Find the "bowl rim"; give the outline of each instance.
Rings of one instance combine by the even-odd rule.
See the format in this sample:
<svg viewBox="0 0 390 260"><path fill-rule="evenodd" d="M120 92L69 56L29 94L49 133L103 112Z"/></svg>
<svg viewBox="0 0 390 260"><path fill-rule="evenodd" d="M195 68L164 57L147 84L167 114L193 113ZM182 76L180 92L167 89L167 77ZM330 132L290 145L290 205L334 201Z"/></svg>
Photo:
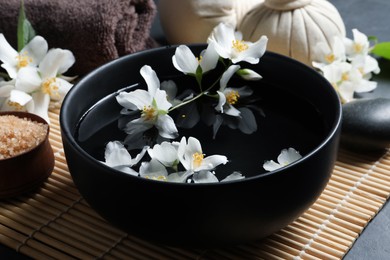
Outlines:
<svg viewBox="0 0 390 260"><path fill-rule="evenodd" d="M120 174L126 178L134 179L143 182L152 182L158 185L184 185L190 187L213 186L230 185L238 183L247 182L255 179L264 178L282 173L286 170L294 167L303 161L308 159L316 154L320 150L329 143L332 138L339 132L340 132L342 120L342 104L338 94L331 84L327 81L325 77L311 67L299 61L288 56L271 51L266 50L264 54L277 59L281 59L292 64L292 65L299 66L304 69L312 71L313 75L323 81L328 85L333 99L337 103L335 119L332 125L329 126L329 132L316 147L306 154L302 156L299 160L293 162L281 168L269 172L265 172L257 175L235 180L221 182L203 183L181 183L157 181L136 176L131 175L112 168L99 161L88 153L77 143L71 130L65 120L66 113L64 104L67 104L68 100L74 95L77 90L77 87L87 81L95 75L107 69L113 64L121 63L130 58L134 59L139 56L147 55L173 49L179 46L180 45L173 45L163 46L131 53L110 61L94 69L81 78L69 91L65 96L60 109L59 119L62 133L67 139L71 146L75 149L89 161L106 170L109 169L112 174ZM188 48L207 46L203 43L197 43L193 44L187 44Z"/></svg>

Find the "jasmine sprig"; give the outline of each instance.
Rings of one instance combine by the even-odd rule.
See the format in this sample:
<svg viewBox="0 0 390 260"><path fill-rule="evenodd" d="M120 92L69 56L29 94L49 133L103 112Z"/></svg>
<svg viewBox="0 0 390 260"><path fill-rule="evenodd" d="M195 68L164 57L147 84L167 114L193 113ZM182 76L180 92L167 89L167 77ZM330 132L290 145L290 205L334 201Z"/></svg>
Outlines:
<svg viewBox="0 0 390 260"><path fill-rule="evenodd" d="M18 19L17 33L17 37L18 51L20 52L36 35L36 33L34 29L29 21L26 16L24 8L24 2L25 1L21 0L21 4Z"/></svg>

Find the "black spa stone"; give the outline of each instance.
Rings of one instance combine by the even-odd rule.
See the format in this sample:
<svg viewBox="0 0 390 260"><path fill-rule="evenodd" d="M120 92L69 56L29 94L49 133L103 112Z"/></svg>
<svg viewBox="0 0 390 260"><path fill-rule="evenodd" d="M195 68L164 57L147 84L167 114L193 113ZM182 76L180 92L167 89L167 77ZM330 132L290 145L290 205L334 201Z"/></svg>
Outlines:
<svg viewBox="0 0 390 260"><path fill-rule="evenodd" d="M343 105L343 118L342 125L341 144L350 149L363 151L362 150L370 151L368 150L380 150L389 146L390 142L390 99L386 98L361 98Z"/></svg>

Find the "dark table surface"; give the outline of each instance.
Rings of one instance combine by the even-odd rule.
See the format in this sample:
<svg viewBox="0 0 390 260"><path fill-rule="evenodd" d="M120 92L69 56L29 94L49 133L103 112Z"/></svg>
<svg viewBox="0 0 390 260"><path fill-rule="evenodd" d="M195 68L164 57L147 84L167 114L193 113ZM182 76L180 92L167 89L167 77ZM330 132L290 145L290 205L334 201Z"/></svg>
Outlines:
<svg viewBox="0 0 390 260"><path fill-rule="evenodd" d="M386 41L390 41L390 0L329 0L337 8L343 19L346 26L348 37L352 37L351 29L355 28L369 36L376 36L381 42ZM370 222L356 241L349 252L344 257L345 260L366 259L390 259L390 205L388 201L374 219ZM379 65L381 69L381 73L373 78L378 84L378 88L371 93L364 94L368 97L378 97L380 96L390 98L390 60L379 60ZM0 244L0 259L18 260L29 259L28 257L18 254L12 249ZM163 32L160 26L158 14L151 32L154 37L161 42L163 42Z"/></svg>

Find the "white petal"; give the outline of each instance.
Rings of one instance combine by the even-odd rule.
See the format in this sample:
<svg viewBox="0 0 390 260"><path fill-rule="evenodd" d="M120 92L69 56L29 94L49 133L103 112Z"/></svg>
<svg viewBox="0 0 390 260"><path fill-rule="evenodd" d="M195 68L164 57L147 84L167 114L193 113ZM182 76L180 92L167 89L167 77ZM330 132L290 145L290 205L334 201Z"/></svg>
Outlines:
<svg viewBox="0 0 390 260"><path fill-rule="evenodd" d="M190 166L192 159L193 158L188 158L188 156L186 156L186 152L187 142L185 136L183 136L180 141L178 148L178 157L181 163L186 170L190 170Z"/></svg>
<svg viewBox="0 0 390 260"><path fill-rule="evenodd" d="M2 64L2 67L6 69L8 74L11 78L15 78L17 73L16 64L17 62L16 57L18 56L18 52L9 44L2 33L0 33L0 60L5 64Z"/></svg>
<svg viewBox="0 0 390 260"><path fill-rule="evenodd" d="M57 48L56 49L52 49L48 51L48 52L39 65L39 70L41 74L41 77L45 79L48 78L52 78L64 72L73 64L75 60L73 55L70 51Z"/></svg>
<svg viewBox="0 0 390 260"><path fill-rule="evenodd" d="M230 79L234 74L240 67L239 65L231 65L223 74L220 81L220 91L222 91L226 88L227 84Z"/></svg>
<svg viewBox="0 0 390 260"><path fill-rule="evenodd" d="M39 36L35 36L22 50L20 53L23 54L26 52L29 58L31 58L31 65L38 65L42 60L46 54L48 50L48 44L46 40L43 37Z"/></svg>
<svg viewBox="0 0 390 260"><path fill-rule="evenodd" d="M178 70L186 74L196 74L196 71L199 65L199 63L195 56L187 45L181 45L177 47L175 51L175 55L173 55L172 60L174 67Z"/></svg>
<svg viewBox="0 0 390 260"><path fill-rule="evenodd" d="M131 159L131 166L135 165L142 159L149 148L149 146L144 146L140 153L139 153L134 157L136 158Z"/></svg>
<svg viewBox="0 0 390 260"><path fill-rule="evenodd" d="M273 171L282 167L281 165L277 163L272 160L268 161L265 161L263 165L263 168L267 171Z"/></svg>
<svg viewBox="0 0 390 260"><path fill-rule="evenodd" d="M246 177L244 176L239 172L233 172L233 173L229 175L225 178L221 180L221 182L228 181L232 181L236 180L243 179Z"/></svg>
<svg viewBox="0 0 390 260"><path fill-rule="evenodd" d="M12 102L15 102L21 105L21 106L25 106L26 104L32 100L32 96L22 91L13 89L10 93L10 98L8 99Z"/></svg>
<svg viewBox="0 0 390 260"><path fill-rule="evenodd" d="M159 135L161 136L169 139L173 139L177 137L178 135L178 131L175 124L174 120L168 115L159 115L157 119L157 121L155 125L156 127L159 131Z"/></svg>
<svg viewBox="0 0 390 260"><path fill-rule="evenodd" d="M155 146L151 149L148 149L148 152L151 158L159 161L164 165L167 167L172 167L178 161L177 146L169 142L162 142L160 146L160 144L153 145Z"/></svg>
<svg viewBox="0 0 390 260"><path fill-rule="evenodd" d="M9 84L0 85L0 97L9 97L11 90L15 89L15 86L12 84L15 82L11 81L13 82L9 82Z"/></svg>
<svg viewBox="0 0 390 260"><path fill-rule="evenodd" d="M222 164L226 164L228 161L226 156L220 155L212 155L203 159L203 160L200 166L194 169L194 171L211 170L215 168L219 165Z"/></svg>
<svg viewBox="0 0 390 260"><path fill-rule="evenodd" d="M277 159L280 165L281 164L283 166L287 165L302 158L302 157L298 151L297 151L293 148L289 148L287 149L283 149Z"/></svg>
<svg viewBox="0 0 390 260"><path fill-rule="evenodd" d="M344 103L347 103L355 99L352 97L354 96L354 92L355 88L354 89L354 84L351 83L353 82L347 82L343 81L338 87L338 92L340 96Z"/></svg>
<svg viewBox="0 0 390 260"><path fill-rule="evenodd" d="M217 93L219 96L218 103L216 107L215 106L216 111L223 113L224 113L224 112L223 108L226 102L226 98L225 94L219 91L217 91Z"/></svg>
<svg viewBox="0 0 390 260"><path fill-rule="evenodd" d="M189 137L186 149L186 153L192 158L192 155L196 153L198 153L203 154L200 142L199 141L199 140L193 137Z"/></svg>
<svg viewBox="0 0 390 260"><path fill-rule="evenodd" d="M184 183L186 183L185 182L189 176L190 176L194 173L191 171L181 171L183 172L178 172L172 173L168 175L167 179L169 182Z"/></svg>
<svg viewBox="0 0 390 260"><path fill-rule="evenodd" d="M167 99L167 93L163 90L157 89L154 96L154 99L157 105L158 110L167 111L168 111L169 108L173 106L172 105Z"/></svg>
<svg viewBox="0 0 390 260"><path fill-rule="evenodd" d="M257 64L259 61L260 57L262 57L266 50L268 39L266 36L261 36L259 40L253 44L248 44L248 49L239 53L237 57L232 59L232 62L235 63L242 61L245 61L252 64Z"/></svg>
<svg viewBox="0 0 390 260"><path fill-rule="evenodd" d="M355 89L353 90L357 93L369 92L374 90L377 86L377 82L367 80L363 79L361 80L360 80L358 84L355 84Z"/></svg>
<svg viewBox="0 0 390 260"><path fill-rule="evenodd" d="M141 69L140 72L146 83L148 88L148 91L152 97L153 95L154 97L156 90L160 88L160 82L155 71L148 65L144 65Z"/></svg>
<svg viewBox="0 0 390 260"><path fill-rule="evenodd" d="M36 92L32 94L32 97L34 101L34 114L36 114L40 116L44 119L50 124L50 120L48 114L48 110L50 102L50 96L41 92Z"/></svg>
<svg viewBox="0 0 390 260"><path fill-rule="evenodd" d="M33 67L25 67L20 69L17 75L15 86L17 90L18 89L21 90L27 93L31 93L36 91L37 90L41 87L42 80L38 73L38 72L37 68Z"/></svg>
<svg viewBox="0 0 390 260"><path fill-rule="evenodd" d="M118 141L112 141L108 143L107 144L105 150L105 161L107 165L111 167L122 166L132 166L131 160L132 162L132 160L131 156L123 144Z"/></svg>
<svg viewBox="0 0 390 260"><path fill-rule="evenodd" d="M139 172L140 172L140 176L145 178L159 180L166 180L168 173L165 167L158 161L154 159L153 159L149 162L143 162L140 167Z"/></svg>
<svg viewBox="0 0 390 260"><path fill-rule="evenodd" d="M133 176L138 176L138 172L137 172L130 167L126 166L116 166L112 167L113 169L129 174Z"/></svg>
<svg viewBox="0 0 390 260"><path fill-rule="evenodd" d="M205 51L201 60L200 65L202 69L202 73L204 73L213 69L216 67L219 59L219 56L215 49L214 44L215 43L210 43Z"/></svg>
<svg viewBox="0 0 390 260"><path fill-rule="evenodd" d="M221 23L215 27L208 38L207 42L210 43L215 43L214 47L217 53L223 58L230 58L231 46L232 43L235 39L234 27L226 24L225 23Z"/></svg>
<svg viewBox="0 0 390 260"><path fill-rule="evenodd" d="M249 46L249 52L253 53L254 56L258 58L262 57L264 54L265 53L268 41L268 37L264 35L260 37L258 41Z"/></svg>
<svg viewBox="0 0 390 260"><path fill-rule="evenodd" d="M144 106L148 106L151 105L153 97L151 96L149 92L146 91L141 89L137 89L137 90L129 92L129 93L125 92L121 92L116 98L117 102L122 106L129 109L134 110L135 110L135 108L139 110L143 110Z"/></svg>
<svg viewBox="0 0 390 260"><path fill-rule="evenodd" d="M52 96L51 94L51 99L54 100L58 101L62 100L72 87L74 85L61 78L56 78L56 82L58 87L58 91L54 91L53 94Z"/></svg>
<svg viewBox="0 0 390 260"><path fill-rule="evenodd" d="M208 171L200 171L202 172L195 173L192 178L193 179L195 183L211 183L218 182L218 180L217 178L212 172Z"/></svg>
<svg viewBox="0 0 390 260"><path fill-rule="evenodd" d="M228 103L225 107L224 113L228 115L236 117L240 116L241 112L233 106L229 104Z"/></svg>

